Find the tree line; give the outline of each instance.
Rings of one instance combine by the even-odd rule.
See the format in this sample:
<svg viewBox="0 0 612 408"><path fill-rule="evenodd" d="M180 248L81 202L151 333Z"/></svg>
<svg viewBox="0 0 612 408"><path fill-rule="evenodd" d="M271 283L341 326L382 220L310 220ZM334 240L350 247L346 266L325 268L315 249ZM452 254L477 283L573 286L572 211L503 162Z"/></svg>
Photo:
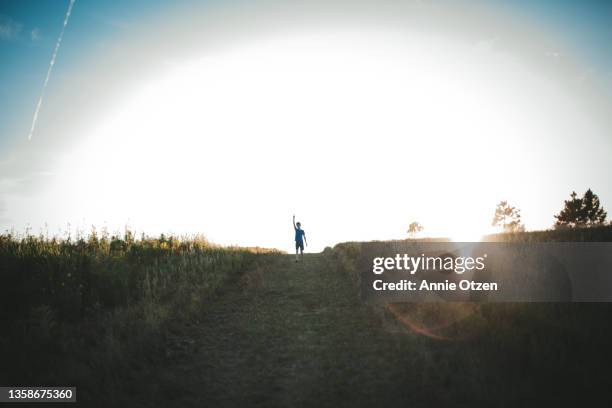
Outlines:
<svg viewBox="0 0 612 408"><path fill-rule="evenodd" d="M574 190L570 195L570 200L564 200L563 207L558 214L554 214L555 222L553 227L557 229L566 228L585 228L605 225L606 221L607 213L601 205L599 198L590 188L580 198ZM501 201L496 207L492 222L492 226L500 228L504 232L517 232L524 231L524 226L521 221L521 216L520 209L509 205L507 201Z"/></svg>
<svg viewBox="0 0 612 408"><path fill-rule="evenodd" d="M590 188L580 198L574 190L570 195L570 199L564 201L564 205L558 214L554 214L555 222L553 227L557 229L568 228L585 228L605 225L606 221L607 213L601 205L599 198ZM492 222L492 226L499 228L502 232L521 232L525 230L524 224L521 219L521 211L519 208L512 206L506 201L500 201L496 206ZM414 238L425 228L419 223L415 221L409 225L408 232L409 237Z"/></svg>

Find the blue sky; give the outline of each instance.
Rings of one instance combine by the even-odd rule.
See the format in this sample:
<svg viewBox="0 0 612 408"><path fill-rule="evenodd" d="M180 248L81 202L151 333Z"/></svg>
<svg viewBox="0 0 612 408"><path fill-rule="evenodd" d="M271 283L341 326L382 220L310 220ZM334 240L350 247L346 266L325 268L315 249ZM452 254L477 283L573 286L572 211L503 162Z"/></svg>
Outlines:
<svg viewBox="0 0 612 408"><path fill-rule="evenodd" d="M326 244L345 239L400 238L412 217L422 222L431 235L451 233L466 226L452 218L439 220L407 192L408 204L385 201L355 203L368 193L346 194L343 189L375 188L401 182L382 172L396 165L382 159L372 160L371 174L362 174L372 185L347 180L342 188L332 183L329 171L354 167L358 161L345 153L346 141L332 139L350 117L357 132L368 130L367 113L380 107L365 98L386 97L389 105L378 113L383 134L363 135L371 145L358 145L352 155L366 161L368 153L380 150L383 140L411 149L417 145L435 152L439 145L411 138L427 134L447 146L448 164L441 171L464 175L483 173L467 165L458 173L453 149L493 156L510 146L500 184L483 195L481 231L490 223L488 209L503 198L522 208L528 228L547 228L553 223L552 214L571 190L583 191L592 186L609 208L612 204L609 160L604 159L612 151L610 111L612 101L612 2L603 1L430 1L400 2L336 1L282 2L110 1L76 0L46 93L33 141L26 141L32 118L69 1L57 0L0 0L0 228L40 227L48 221L54 230L69 222L106 223L113 228L135 218L147 232L210 233L212 239L225 243L281 245L272 235L260 242L244 228L235 227L231 211L244 212L240 222L253 224L253 230L267 229L262 213L275 218L273 211L301 212L316 221ZM159 211L138 219L138 197L133 198L134 207L106 211L98 194L109 200L132 190L129 184L114 190L108 174L93 168L115 164L119 157L134 163L132 169L161 166L181 168L192 150L205 149L218 148L213 171L220 175L219 190L188 196L193 210L175 209L183 218L161 217ZM303 180L303 194L313 200L298 206L285 198L293 196L293 178L285 174L285 162L269 148L260 151L251 141L258 138L265 145L276 143L278 152L304 151L305 159L316 163L333 158L328 168ZM236 205L242 193L223 188L247 175L278 178L287 187L259 196L251 183L243 186L259 204L259 213ZM327 126L318 136L298 141L268 134L280 115ZM594 157L579 159L580 173L568 172L567 162L574 159L577 142L586 140L595 148ZM421 115L410 128L401 117L382 122L404 102L412 103ZM405 83L406 95L383 88L385 76L403 82L402 68L418 76ZM201 127L211 111L210 124L226 114L233 121L255 124L231 129ZM503 177L512 178L513 154L527 182L505 182ZM421 184L433 196L443 174L438 172ZM331 100L344 105L336 118L319 109ZM73 177L76 172L105 187L98 193ZM143 190L161 208L177 206L176 202ZM356 104L351 89L365 85L363 104ZM230 90L238 98L224 111L218 109ZM363 222L336 221L345 207L351 219L365 217ZM431 127L423 119L449 105ZM108 152L102 131L118 134ZM319 185L336 208L321 206ZM198 142L183 135L198 132L210 132ZM409 89L422 83L431 85L416 96ZM176 187L171 198L181 201L184 192ZM201 214L207 210L221 212L208 220ZM249 146L249 153L231 151L238 146ZM239 104L259 92L252 105ZM464 119L451 111L466 107ZM287 98L284 104L270 98L275 94ZM187 172L199 172L195 164L183 168ZM192 109L196 105L209 106L209 112ZM343 81L354 78L356 82L344 89ZM319 88L330 95L315 95L311 91ZM330 145L323 154L315 143ZM466 118L470 117L482 122L473 127ZM278 220L277 227L280 235L286 223ZM269 81L269 89L258 87L260 81ZM171 126L167 136L159 133L164 126ZM214 132L234 142L216 140ZM285 94L286 87L295 87L295 94ZM298 106L304 116L287 109ZM125 122L125 114L141 122ZM141 96L154 91L153 101ZM393 216L407 218L396 225ZM434 94L442 99L428 105ZM373 81L364 84L358 74ZM155 101L161 93L169 100ZM496 164L489 156L482 163ZM454 99L466 91L465 100ZM491 181L474 176L478 183ZM490 137L491 128L500 134Z"/></svg>
<svg viewBox="0 0 612 408"><path fill-rule="evenodd" d="M9 138L20 137L27 132L48 66L51 55L61 29L69 1L49 0L1 0L0 5L0 27L5 27L4 35L0 37L0 54L4 63L0 65L0 142L3 147ZM78 0L75 4L72 17L65 35L66 40L62 46L54 71L59 74L68 67L76 63L87 54L90 46L109 38L121 38L121 31L133 25L160 9L163 2L136 0L125 2ZM53 80L49 85L53 92Z"/></svg>
<svg viewBox="0 0 612 408"><path fill-rule="evenodd" d="M4 28L0 37L0 54L5 62L0 65L0 146L6 146L6 141L26 134L54 45L61 28L68 2L56 0L0 0L0 27ZM612 70L612 1L585 1L555 0L539 1L515 0L510 2L499 2L498 6L502 12L510 10L536 22L553 28L563 40L575 44L583 57L591 60L593 68L604 73ZM169 12L173 8L187 8L192 1L172 2L142 0L116 1L77 0L55 70L58 76L64 68L76 63L87 54L92 46L104 40L121 41L123 32L145 22L157 13ZM53 91L53 80L50 85Z"/></svg>
<svg viewBox="0 0 612 408"><path fill-rule="evenodd" d="M54 45L62 25L68 2L56 0L0 0L0 27L4 28L0 37L0 54L4 63L0 65L0 146L6 146L7 141L26 134ZM499 2L498 6L502 12L510 10L544 25L550 26L565 41L575 44L582 57L590 59L594 69L604 73L612 71L612 1L581 1L559 0L537 1L515 0L510 2ZM122 33L145 22L157 13L169 12L173 8L188 7L191 2L167 2L142 0L116 1L77 0L55 70L57 76L67 67L79 62L95 44L105 40L122 41ZM53 80L50 85L53 92Z"/></svg>
<svg viewBox="0 0 612 408"><path fill-rule="evenodd" d="M585 58L591 58L600 68L610 70L612 62L612 27L610 23L612 19L612 2L604 0L588 1L555 0L539 1L516 0L510 2L512 8L519 11L544 24L550 24L564 40L572 42L582 51Z"/></svg>

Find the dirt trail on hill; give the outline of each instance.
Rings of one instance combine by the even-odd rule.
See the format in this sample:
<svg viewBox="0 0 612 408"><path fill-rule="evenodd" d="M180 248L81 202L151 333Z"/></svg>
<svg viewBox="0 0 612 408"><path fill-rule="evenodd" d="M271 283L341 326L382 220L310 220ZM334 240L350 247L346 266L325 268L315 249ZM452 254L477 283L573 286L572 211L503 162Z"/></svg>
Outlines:
<svg viewBox="0 0 612 408"><path fill-rule="evenodd" d="M421 375L406 367L398 369L398 363L409 355L409 344L415 337L383 330L380 318L358 301L348 276L335 271L321 254L305 255L304 262L295 263L292 256L281 257L276 263L245 275L241 280L242 288L231 288L214 301L190 336L182 340L186 348L172 358L172 364L165 368L157 391L167 404L179 406L373 406L379 404L381 395L396 403L407 397L410 382Z"/></svg>
<svg viewBox="0 0 612 408"><path fill-rule="evenodd" d="M608 366L598 363L603 345L592 347L594 341L607 344L606 337L596 336L557 327L556 320L538 318L542 313L549 317L557 306L510 308L503 305L487 309L473 321L482 323L479 336L453 341L441 341L413 333L382 312L360 303L348 274L337 271L333 259L318 254L306 255L303 263L295 263L292 256L279 256L254 271L248 271L209 304L199 320L169 336L165 354L155 366L144 366L138 378L116 398L117 406L144 407L360 407L513 406L562 404L580 397L568 383L569 372L580 372L582 362L591 360L592 367ZM567 393L559 392L558 384L567 384ZM564 339L571 347L560 341L550 343L549 338ZM583 388L593 390L590 382ZM596 387L604 392L610 387ZM604 383L605 376L597 376Z"/></svg>

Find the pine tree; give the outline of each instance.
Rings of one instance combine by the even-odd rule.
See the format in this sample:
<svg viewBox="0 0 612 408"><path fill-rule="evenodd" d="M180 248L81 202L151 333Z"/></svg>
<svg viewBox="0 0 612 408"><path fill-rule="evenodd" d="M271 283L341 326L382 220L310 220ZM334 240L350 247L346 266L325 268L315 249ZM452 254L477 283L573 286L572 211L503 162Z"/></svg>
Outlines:
<svg viewBox="0 0 612 408"><path fill-rule="evenodd" d="M577 197L575 190L570 194L571 200L564 200L564 207L559 214L555 215L556 220L555 226L556 228L565 227L574 228L580 224L581 213L582 205L582 199Z"/></svg>
<svg viewBox="0 0 612 408"><path fill-rule="evenodd" d="M570 200L565 200L563 209L555 216L556 220L555 227L560 228L567 227L571 228L580 227L588 227L604 225L607 214L605 210L601 207L599 197L589 188L584 194L582 198L578 198L576 192L572 192Z"/></svg>

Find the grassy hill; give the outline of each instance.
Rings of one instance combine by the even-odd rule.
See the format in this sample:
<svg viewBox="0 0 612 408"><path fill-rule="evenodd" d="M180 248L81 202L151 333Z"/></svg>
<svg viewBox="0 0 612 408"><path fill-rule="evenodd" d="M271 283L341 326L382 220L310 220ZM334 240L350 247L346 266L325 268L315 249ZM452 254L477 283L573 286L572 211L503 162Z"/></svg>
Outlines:
<svg viewBox="0 0 612 408"><path fill-rule="evenodd" d="M609 370L612 308L609 304L475 304L457 303L441 305L395 304L375 308L360 302L353 267L362 243L339 244L296 264L292 256L261 249L221 248L199 239L151 238L135 240L129 235L118 238L92 236L85 240L57 241L31 237L18 240L4 235L0 241L0 293L2 328L0 334L1 384L76 385L79 404L93 406L429 406L517 406L578 404L594 398L611 398ZM588 231L559 231L493 237L497 239L525 239L566 240L574 234L581 240L610 240L610 228Z"/></svg>

